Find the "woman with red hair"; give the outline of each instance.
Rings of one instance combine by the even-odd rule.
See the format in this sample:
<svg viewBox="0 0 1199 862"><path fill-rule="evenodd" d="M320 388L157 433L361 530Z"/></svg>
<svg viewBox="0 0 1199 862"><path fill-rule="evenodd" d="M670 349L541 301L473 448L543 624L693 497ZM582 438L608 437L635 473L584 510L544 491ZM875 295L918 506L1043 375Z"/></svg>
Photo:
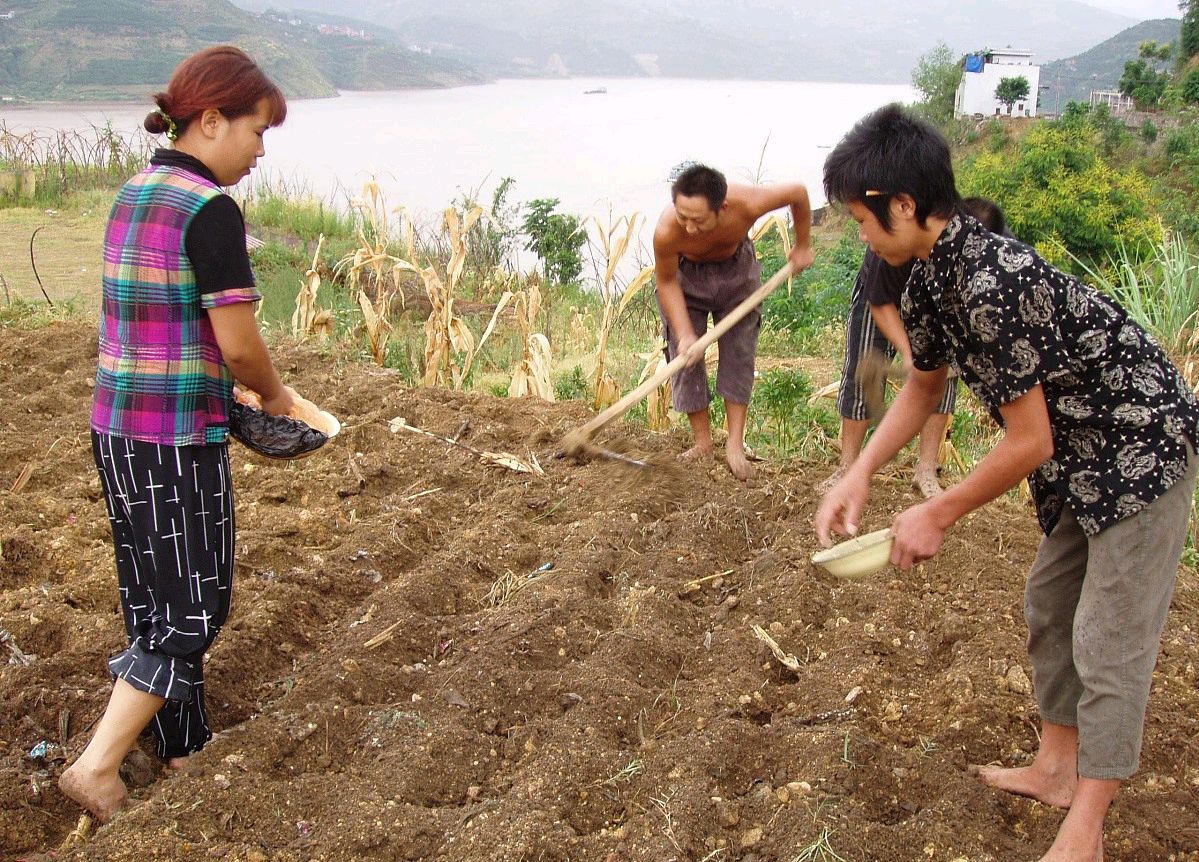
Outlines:
<svg viewBox="0 0 1199 862"><path fill-rule="evenodd" d="M253 304L260 299L246 250L244 220L236 202L221 190L247 176L264 154L263 133L284 121L287 103L279 89L245 53L231 46L206 48L181 63L145 121L146 130L165 134L174 147L156 150L148 167L121 187L106 225L98 365L91 422L93 455L100 474L113 535L120 597L129 644L107 662L114 684L108 704L86 749L58 780L63 793L105 822L124 806L128 794L117 770L148 724L156 738L158 755L177 767L211 738L204 702L203 660L229 611L234 557L234 511L227 448L229 407L235 380L259 393L267 414L286 415L297 395L279 379L257 326Z"/></svg>

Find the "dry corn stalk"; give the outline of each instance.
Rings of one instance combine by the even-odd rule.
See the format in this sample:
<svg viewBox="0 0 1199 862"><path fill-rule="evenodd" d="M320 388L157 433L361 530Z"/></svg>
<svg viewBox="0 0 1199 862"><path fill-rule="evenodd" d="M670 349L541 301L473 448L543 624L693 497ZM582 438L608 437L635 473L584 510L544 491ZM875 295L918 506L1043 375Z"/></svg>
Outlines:
<svg viewBox="0 0 1199 862"><path fill-rule="evenodd" d="M589 309L580 310L576 307L572 306L570 310L570 320L568 342L571 350L578 352L585 350L590 339L591 329L589 325L590 313Z"/></svg>
<svg viewBox="0 0 1199 862"><path fill-rule="evenodd" d="M783 248L784 256L789 256L792 249L792 242L791 235L784 217L775 213L762 221L751 233L751 240L755 243L773 229L779 234ZM787 281L787 294L791 294L793 279L789 277Z"/></svg>
<svg viewBox="0 0 1199 862"><path fill-rule="evenodd" d="M390 254L390 227L383 195L376 182L372 180L364 185L363 196L350 201L351 211L359 215L358 247L338 263L337 269L347 273L347 283L352 291L356 291L358 304L363 314L373 359L380 366L386 358L386 346L391 330L389 318L391 302L399 292L399 277L402 272L418 272L417 267L409 260ZM414 241L412 223L407 219L405 233L407 253L411 259L414 249ZM374 297L370 295L363 283L362 274L368 271L373 275ZM397 208L396 212L402 215L402 208Z"/></svg>
<svg viewBox="0 0 1199 862"><path fill-rule="evenodd" d="M662 432L670 429L670 415L672 391L670 379L668 378L647 395L647 426L651 431ZM660 340L655 350L639 355L646 361L637 384L639 385L656 374L664 364L669 364Z"/></svg>
<svg viewBox="0 0 1199 862"><path fill-rule="evenodd" d="M548 401L554 401L554 391L550 376L551 348L548 340L544 334L534 331L541 301L541 295L537 286L531 286L517 295L515 302L517 322L522 334L523 356L515 371L508 390L508 397L521 397L531 394Z"/></svg>
<svg viewBox="0 0 1199 862"><path fill-rule="evenodd" d="M620 399L620 387L608 372L605 364L608 334L611 325L613 306L606 306L601 328L599 344L590 379L590 384L592 392L592 404L594 409L602 410Z"/></svg>
<svg viewBox="0 0 1199 862"><path fill-rule="evenodd" d="M636 212L630 217L622 216L614 218L610 210L608 225L603 225L595 216L584 220L584 226L588 220L594 224L601 249L604 268L600 284L601 297L606 304L612 300L612 287L616 272L636 232L638 219L642 218L640 213Z"/></svg>
<svg viewBox="0 0 1199 862"><path fill-rule="evenodd" d="M759 625L753 624L751 628L755 636L767 646L777 661L789 670L797 672L800 670L800 664L797 658L793 655L786 653L776 641Z"/></svg>
<svg viewBox="0 0 1199 862"><path fill-rule="evenodd" d="M620 389L606 368L608 338L617 318L633 294L650 279L653 267L645 267L623 291L619 302L614 284L619 263L626 254L635 234L640 213L635 213L630 217L622 216L615 218L609 212L609 223L605 226L592 216L590 220L596 227L604 263L600 292L604 303L598 338L597 350L590 379L593 407L600 411L620 399Z"/></svg>
<svg viewBox="0 0 1199 862"><path fill-rule="evenodd" d="M331 321L331 316L326 312L317 311L316 301L321 282L321 278L317 269L320 252L325 238L322 233L318 239L318 244L310 267L305 274L295 301L295 309L291 319L293 336L303 339L318 329L318 319L323 318L322 322Z"/></svg>
<svg viewBox="0 0 1199 862"><path fill-rule="evenodd" d="M618 313L623 311L641 289L650 282L654 274L654 267L650 265L643 268L638 274L625 288L622 294L618 309Z"/></svg>
<svg viewBox="0 0 1199 862"><path fill-rule="evenodd" d="M455 295L466 259L466 237L483 212L481 207L475 206L461 216L454 208L446 208L444 216L444 227L450 241L451 257L446 270L446 281L443 282L434 267L426 267L421 274L431 306L430 314L425 324L425 371L422 383L426 386L449 386L455 389L461 389L477 349L473 335L463 320L455 315L453 309Z"/></svg>

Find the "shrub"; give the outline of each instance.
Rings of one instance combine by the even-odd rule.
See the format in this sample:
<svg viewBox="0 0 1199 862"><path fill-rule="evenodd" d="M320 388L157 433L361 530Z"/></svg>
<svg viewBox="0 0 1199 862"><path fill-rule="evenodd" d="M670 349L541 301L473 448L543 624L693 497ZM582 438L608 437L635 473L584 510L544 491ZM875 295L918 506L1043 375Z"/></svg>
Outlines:
<svg viewBox="0 0 1199 862"><path fill-rule="evenodd" d="M850 220L832 248L817 255L815 263L796 278L791 288L781 287L765 300L763 311L763 325L775 330L789 331L802 342L809 336L821 332L829 322L842 320L848 312L850 292L864 253L864 247L858 238L856 224ZM764 277L771 275L781 267L784 257L778 237L770 235L758 243Z"/></svg>
<svg viewBox="0 0 1199 862"><path fill-rule="evenodd" d="M525 248L536 253L543 263L546 279L555 284L573 282L581 274L583 263L580 250L586 242L586 235L581 220L576 216L555 212L560 201L556 198L533 200L526 205L527 210L521 226L528 239Z"/></svg>
<svg viewBox="0 0 1199 862"><path fill-rule="evenodd" d="M568 373L558 378L554 384L554 393L556 401L584 400L588 398L589 392L588 382L581 366L576 363Z"/></svg>
<svg viewBox="0 0 1199 862"><path fill-rule="evenodd" d="M1004 208L1011 231L1022 240L1035 245L1053 264L1071 265L1067 252L1085 261L1106 261L1123 244L1139 254L1161 239L1160 223L1155 217L1149 182L1136 168L1117 169L1101 154L1102 132L1088 123L1070 118L1034 126L1019 144L1014 154L985 152L967 160L959 171L959 188L965 193L993 198Z"/></svg>

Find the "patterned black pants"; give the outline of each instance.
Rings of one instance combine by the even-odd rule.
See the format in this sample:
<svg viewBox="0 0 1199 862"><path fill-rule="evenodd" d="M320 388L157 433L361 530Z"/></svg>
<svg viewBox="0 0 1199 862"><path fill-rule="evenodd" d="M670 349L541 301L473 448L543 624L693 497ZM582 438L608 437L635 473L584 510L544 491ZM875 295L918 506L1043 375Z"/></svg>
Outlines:
<svg viewBox="0 0 1199 862"><path fill-rule="evenodd" d="M108 660L109 673L140 690L168 700L150 723L160 758L185 756L201 749L211 736L204 704L203 658L227 617L230 603L234 554L234 515L227 446L167 446L92 432L93 455L100 475L112 530L119 589L129 646Z"/></svg>

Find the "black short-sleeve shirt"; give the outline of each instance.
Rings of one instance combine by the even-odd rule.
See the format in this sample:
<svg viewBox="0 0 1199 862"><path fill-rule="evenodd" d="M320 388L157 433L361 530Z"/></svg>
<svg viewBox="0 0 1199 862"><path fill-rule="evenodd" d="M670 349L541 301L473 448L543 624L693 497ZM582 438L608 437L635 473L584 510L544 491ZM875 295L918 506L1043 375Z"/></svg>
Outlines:
<svg viewBox="0 0 1199 862"><path fill-rule="evenodd" d="M241 210L230 196L223 194L208 201L193 218L185 234L185 250L194 270L198 289L201 294L213 293L235 288L251 287L256 284L246 248L244 219ZM183 168L216 184L216 178L204 163L192 156L176 150L156 149L150 164Z"/></svg>
<svg viewBox="0 0 1199 862"><path fill-rule="evenodd" d="M1044 388L1055 452L1029 478L1042 530L1050 532L1068 502L1086 535L1093 535L1144 508L1183 476L1189 443L1193 448L1199 438L1199 405L1182 376L1158 345L1115 301L1044 262L1033 249L1015 240L994 235L969 216L958 214L949 221L926 261L917 261L900 307L917 369L930 370L950 364L1001 425L999 409L1040 384Z"/></svg>
<svg viewBox="0 0 1199 862"><path fill-rule="evenodd" d="M867 249L863 259L863 275L867 302L871 305L899 305L906 284L914 265L914 260L898 267L892 266Z"/></svg>

